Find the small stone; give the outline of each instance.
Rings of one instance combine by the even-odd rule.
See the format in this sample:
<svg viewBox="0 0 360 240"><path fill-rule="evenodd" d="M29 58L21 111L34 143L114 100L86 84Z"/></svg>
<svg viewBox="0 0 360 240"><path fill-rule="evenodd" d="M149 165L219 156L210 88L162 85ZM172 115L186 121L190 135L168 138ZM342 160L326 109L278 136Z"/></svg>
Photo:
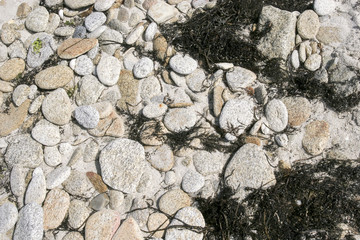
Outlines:
<svg viewBox="0 0 360 240"><path fill-rule="evenodd" d="M143 33L144 32L144 28L143 24L139 24L131 33L129 33L125 40L125 43L129 45L133 45L139 38Z"/></svg>
<svg viewBox="0 0 360 240"><path fill-rule="evenodd" d="M79 160L83 158L83 154L84 150L82 146L77 147L75 150L74 150L68 163L66 164L70 167L74 166Z"/></svg>
<svg viewBox="0 0 360 240"><path fill-rule="evenodd" d="M10 81L14 79L20 74L24 72L25 68L25 63L23 59L18 58L14 58L7 61L0 67L0 78L5 81Z"/></svg>
<svg viewBox="0 0 360 240"><path fill-rule="evenodd" d="M92 211L88 206L87 208L87 203L81 200L75 199L73 199L70 203L68 214L68 222L70 227L74 229L79 229L85 222L88 218L90 214Z"/></svg>
<svg viewBox="0 0 360 240"><path fill-rule="evenodd" d="M66 6L67 6L74 10L86 7L91 5L95 3L95 0L65 0L64 2Z"/></svg>
<svg viewBox="0 0 360 240"><path fill-rule="evenodd" d="M68 123L70 121L71 117L71 113L72 109L70 100L65 90L61 88L58 88L58 89L50 93L44 100L42 106L42 112L47 120L52 123L59 125L64 125Z"/></svg>
<svg viewBox="0 0 360 240"><path fill-rule="evenodd" d="M46 33L50 34L54 34L55 31L58 27L60 23L60 16L55 13L50 13L48 22L47 26L45 30Z"/></svg>
<svg viewBox="0 0 360 240"><path fill-rule="evenodd" d="M7 149L5 156L5 161L10 168L14 166L14 165L18 165L23 167L34 168L40 165L43 160L43 152L41 144L40 144L31 138L30 135L25 134L21 135L18 135L13 138L10 143Z"/></svg>
<svg viewBox="0 0 360 240"><path fill-rule="evenodd" d="M8 49L9 55L11 59L15 58L19 58L24 59L26 58L27 54L26 50L22 42L18 40L15 41L15 42L10 45ZM1 48L0 50L1 52Z"/></svg>
<svg viewBox="0 0 360 240"><path fill-rule="evenodd" d="M61 139L59 128L58 126L53 124L49 122L44 119L41 119L32 130L31 133L32 137L37 141L43 145L47 146L51 146L55 145L59 143Z"/></svg>
<svg viewBox="0 0 360 240"><path fill-rule="evenodd" d="M105 135L107 136L118 137L122 137L124 135L124 131L125 127L124 128L124 123L123 119L119 117L115 117L109 128L106 131Z"/></svg>
<svg viewBox="0 0 360 240"><path fill-rule="evenodd" d="M121 69L121 65L120 61L116 58L112 56L106 55L108 54L103 54L99 63L96 69L98 77L100 82L104 84L104 85L111 86L115 85L118 81Z"/></svg>
<svg viewBox="0 0 360 240"><path fill-rule="evenodd" d="M41 33L38 37L34 37L37 35L33 35L33 36L31 43L29 44L27 58L27 65L32 68L38 67L40 66L54 54L54 50L56 46L54 40L52 36L47 34ZM26 47L26 42L25 45Z"/></svg>
<svg viewBox="0 0 360 240"><path fill-rule="evenodd" d="M183 190L188 193L194 193L198 191L204 186L205 182L204 176L195 171L191 170L188 170L183 177L181 185Z"/></svg>
<svg viewBox="0 0 360 240"><path fill-rule="evenodd" d="M48 193L44 203L43 209L44 217L44 230L55 229L60 226L60 225L65 218L70 204L70 196L65 191L58 189L53 189Z"/></svg>
<svg viewBox="0 0 360 240"><path fill-rule="evenodd" d="M93 172L87 172L86 175L89 179L91 183L92 183L94 187L99 193L103 193L108 192L108 188L107 187L103 181L100 175L97 174Z"/></svg>
<svg viewBox="0 0 360 240"><path fill-rule="evenodd" d="M167 185L173 185L176 181L176 175L174 171L168 171L167 173L166 171L164 182Z"/></svg>
<svg viewBox="0 0 360 240"><path fill-rule="evenodd" d="M84 239L81 233L77 232L70 232L66 234L62 240L84 240Z"/></svg>
<svg viewBox="0 0 360 240"><path fill-rule="evenodd" d="M319 29L318 33L316 36L316 37L320 42L325 44L328 45L335 45L343 41L344 36L342 33L340 28L339 27L331 26L321 26Z"/></svg>
<svg viewBox="0 0 360 240"><path fill-rule="evenodd" d="M221 128L230 133L236 136L238 136L242 134L247 126L252 122L253 118L253 111L254 105L253 101L246 99L232 99L227 101L224 106L221 112L219 122Z"/></svg>
<svg viewBox="0 0 360 240"><path fill-rule="evenodd" d="M143 240L142 233L138 224L134 218L130 217L128 217L121 225L113 237L113 239L122 240L129 240L127 239L136 240Z"/></svg>
<svg viewBox="0 0 360 240"><path fill-rule="evenodd" d="M216 63L215 66L223 70L228 70L234 67L234 64L233 63L229 63L223 62L221 63Z"/></svg>
<svg viewBox="0 0 360 240"><path fill-rule="evenodd" d="M177 108L175 109L170 109L166 114L163 121L166 128L173 132L179 133L180 132L188 130L195 126L196 122L197 122L198 118L195 111L191 108Z"/></svg>
<svg viewBox="0 0 360 240"><path fill-rule="evenodd" d="M311 111L311 107L310 103L306 98L300 97L288 97L283 99L283 103L284 103L287 109L288 113L288 120L289 126L296 127L294 126L299 126L306 121L310 117Z"/></svg>
<svg viewBox="0 0 360 240"><path fill-rule="evenodd" d="M97 155L99 150L99 144L93 139L92 138L88 144L87 144L85 149L83 158L84 162L91 162L95 161Z"/></svg>
<svg viewBox="0 0 360 240"><path fill-rule="evenodd" d="M294 50L291 55L291 62L292 66L296 69L300 67L299 53L298 50Z"/></svg>
<svg viewBox="0 0 360 240"><path fill-rule="evenodd" d="M83 56L80 56L76 59L76 63L74 71L79 75L83 76L85 75L89 75L93 73L94 69L94 65L91 59L85 55L81 55Z"/></svg>
<svg viewBox="0 0 360 240"><path fill-rule="evenodd" d="M143 108L142 112L144 116L150 119L155 118L157 118L163 116L166 112L168 108L167 105L166 105L162 103L150 103Z"/></svg>
<svg viewBox="0 0 360 240"><path fill-rule="evenodd" d="M241 67L234 67L233 71L230 71L226 73L226 79L230 89L235 92L239 91L252 84L256 79L256 74L251 71Z"/></svg>
<svg viewBox="0 0 360 240"><path fill-rule="evenodd" d="M224 164L222 160L222 156L218 152L198 151L193 155L193 163L195 167L196 170L201 174L206 176L207 175L215 174L220 173L222 169Z"/></svg>
<svg viewBox="0 0 360 240"><path fill-rule="evenodd" d="M227 180L227 184L234 189L237 189L236 197L239 197L240 200L244 199L247 194L246 187L257 188L261 187L265 183L272 182L270 183L275 184L275 177L273 169L268 162L267 158L261 147L254 144L249 143L244 145L235 153L226 167L225 176Z"/></svg>
<svg viewBox="0 0 360 240"><path fill-rule="evenodd" d="M166 56L166 54L168 47L167 41L165 37L161 35L157 37L156 37L153 42L153 48L156 53L156 55L157 59L162 60L164 60Z"/></svg>
<svg viewBox="0 0 360 240"><path fill-rule="evenodd" d="M119 32L115 30L111 29L106 29L101 35L99 38L100 41L104 43L101 47L102 50L106 53L113 56L117 49L119 49L121 45L122 42L123 44L123 35Z"/></svg>
<svg viewBox="0 0 360 240"><path fill-rule="evenodd" d="M222 86L218 85L217 84L214 88L213 93L213 110L215 117L218 117L220 115L222 108L224 104L224 101L222 97L222 92L223 94L224 88Z"/></svg>
<svg viewBox="0 0 360 240"><path fill-rule="evenodd" d="M97 125L100 119L98 111L94 108L90 106L79 106L81 107L77 107L74 112L74 116L78 123L83 127L87 129L95 128Z"/></svg>
<svg viewBox="0 0 360 240"><path fill-rule="evenodd" d="M120 75L118 82L118 84L121 94L121 99L118 101L117 106L122 110L128 111L128 104L133 105L137 105L140 100L139 85L140 83L133 76L132 71L125 70L121 70Z"/></svg>
<svg viewBox="0 0 360 240"><path fill-rule="evenodd" d="M30 203L28 204L27 204L20 210L19 215L19 219L15 228L14 234L13 237L14 240L25 240L23 239L32 240L38 240L43 238L43 229L44 231L43 222L43 211L42 206L36 203Z"/></svg>
<svg viewBox="0 0 360 240"><path fill-rule="evenodd" d="M67 179L63 184L64 188L69 194L82 197L89 198L92 194L94 191L93 187L91 183L86 176L85 173L80 172L75 170L73 170L70 175Z"/></svg>
<svg viewBox="0 0 360 240"><path fill-rule="evenodd" d="M8 113L0 113L0 122L3 124L0 124L0 136L6 136L10 134L13 131L19 128L23 123L25 119L26 118L30 103L30 100L26 100L22 105L17 108L15 108L11 103Z"/></svg>
<svg viewBox="0 0 360 240"><path fill-rule="evenodd" d="M4 29L6 30L2 30L1 35L1 40L4 44L9 45L13 43L16 39L17 35L17 32L15 30L11 29Z"/></svg>
<svg viewBox="0 0 360 240"><path fill-rule="evenodd" d="M45 198L46 194L46 182L45 177L43 171L41 167L37 167L33 172L31 180L27 188L25 196L25 204L32 203L36 203L40 205L41 205Z"/></svg>
<svg viewBox="0 0 360 240"><path fill-rule="evenodd" d="M130 15L130 17L128 23L129 26L132 27L136 26L137 24L141 22L141 21L144 16L144 14L140 11L136 11L134 12Z"/></svg>
<svg viewBox="0 0 360 240"><path fill-rule="evenodd" d="M147 57L143 57L134 65L133 69L133 73L136 78L144 78L146 77L153 71L154 67L153 67L154 65L153 61L151 59Z"/></svg>
<svg viewBox="0 0 360 240"><path fill-rule="evenodd" d="M171 71L170 74L171 79L176 86L185 88L188 87L186 81L186 77L178 74L173 71Z"/></svg>
<svg viewBox="0 0 360 240"><path fill-rule="evenodd" d="M181 208L190 206L191 202L191 198L183 191L179 189L174 189L169 191L168 191L163 195L160 197L158 205L160 210L165 213L171 215L173 215Z"/></svg>
<svg viewBox="0 0 360 240"><path fill-rule="evenodd" d="M286 134L278 134L280 135L276 135L274 138L277 144L281 147L286 147L288 143L288 138Z"/></svg>
<svg viewBox="0 0 360 240"><path fill-rule="evenodd" d="M140 140L144 145L155 146L159 146L163 144L164 139L160 137L157 136L157 134L163 134L167 131L165 127L162 122L149 121L145 123L144 123L143 127L140 133Z"/></svg>
<svg viewBox="0 0 360 240"><path fill-rule="evenodd" d="M28 169L20 166L21 165L14 165L11 170L10 177L10 185L12 193L17 197L23 196L23 195L25 192L26 187L27 183L25 181L28 171Z"/></svg>
<svg viewBox="0 0 360 240"><path fill-rule="evenodd" d="M193 207L184 207L177 212L174 218L171 222L169 226L176 226L178 227L168 228L165 235L165 240L179 239L183 239L202 240L203 238L203 233L199 233L195 231L190 230L185 227L180 227L178 226L184 225L189 226L187 225L203 228L205 227L205 221L203 216L201 212L197 209Z"/></svg>
<svg viewBox="0 0 360 240"><path fill-rule="evenodd" d="M115 234L116 230L120 224L120 214L117 212L112 210L106 209L95 213L89 217L89 218L86 223L85 230L85 239L90 240L99 240L112 239L113 235Z"/></svg>
<svg viewBox="0 0 360 240"><path fill-rule="evenodd" d="M121 191L111 190L109 192L110 203L110 207L113 211L114 210L120 211L122 207L122 205L124 201L124 195Z"/></svg>
<svg viewBox="0 0 360 240"><path fill-rule="evenodd" d="M5 44L4 46L4 44L0 42L0 62L2 62L8 59L8 50L6 46Z"/></svg>
<svg viewBox="0 0 360 240"><path fill-rule="evenodd" d="M72 59L77 57L87 52L93 48L95 47L99 40L95 39L87 39L75 38L71 38L66 40L58 47L57 52L60 58L65 59Z"/></svg>
<svg viewBox="0 0 360 240"><path fill-rule="evenodd" d="M314 10L317 14L321 16L325 15L329 15L334 12L334 11L336 7L336 2L333 0L314 0L313 6Z"/></svg>
<svg viewBox="0 0 360 240"><path fill-rule="evenodd" d="M165 22L176 16L178 14L178 10L173 6L166 3L162 1L157 2L157 3L150 7L147 13L147 14L152 20L158 24L164 23Z"/></svg>
<svg viewBox="0 0 360 240"><path fill-rule="evenodd" d="M76 103L81 106L82 105L88 105L96 103L96 102L104 90L105 86L99 82L99 81L95 76L91 75L85 75L80 81L78 85L79 85L79 92L76 96Z"/></svg>
<svg viewBox="0 0 360 240"><path fill-rule="evenodd" d="M34 32L42 32L46 29L49 18L49 13L45 7L40 6L32 11L27 17L25 23L26 28Z"/></svg>
<svg viewBox="0 0 360 240"><path fill-rule="evenodd" d="M60 153L57 147L45 147L44 150L44 159L46 164L50 166L54 167L60 164L62 160L61 154Z"/></svg>
<svg viewBox="0 0 360 240"><path fill-rule="evenodd" d="M153 237L157 238L161 238L164 234L164 230L157 230L160 229L164 229L168 226L170 222L166 215L162 213L156 212L149 216L147 223L148 230L151 231L155 231L153 235Z"/></svg>
<svg viewBox="0 0 360 240"><path fill-rule="evenodd" d="M17 208L13 203L7 202L1 205L0 206L0 234L5 234L6 232L14 227L18 219L18 212Z"/></svg>
<svg viewBox="0 0 360 240"><path fill-rule="evenodd" d="M147 78L142 80L141 82L140 89L140 96L145 102L151 101L152 98L157 96L161 94L161 87L160 82L155 76L151 76Z"/></svg>
<svg viewBox="0 0 360 240"><path fill-rule="evenodd" d="M28 15L31 11L32 10L28 3L24 2L20 4L17 9L16 16L20 18L24 18L28 16Z"/></svg>
<svg viewBox="0 0 360 240"><path fill-rule="evenodd" d="M180 74L187 75L193 72L194 72L198 65L196 61L194 59L187 55L183 56L179 54L177 54L170 59L169 64L172 69L176 72Z"/></svg>
<svg viewBox="0 0 360 240"><path fill-rule="evenodd" d="M106 132L109 128L113 121L113 118L111 116L104 118L99 120L99 121L96 127L92 129L89 129L88 132L90 134L93 136L97 137L101 137L105 135Z"/></svg>
<svg viewBox="0 0 360 240"><path fill-rule="evenodd" d="M312 155L317 155L322 153L326 146L327 145L330 133L329 132L329 126L327 122L323 121L314 121L305 126L305 134L302 141L303 146L306 151L307 152Z"/></svg>
<svg viewBox="0 0 360 240"><path fill-rule="evenodd" d="M321 55L319 54L312 54L311 56L307 58L304 64L304 67L309 70L311 71L315 71L320 68L322 60Z"/></svg>
<svg viewBox="0 0 360 240"><path fill-rule="evenodd" d="M257 144L255 145L261 146L261 141L258 137L250 136L246 136L244 141L246 142L244 143L248 143Z"/></svg>
<svg viewBox="0 0 360 240"><path fill-rule="evenodd" d="M156 169L164 172L168 171L173 167L175 162L174 159L173 153L171 149L168 145L164 144L159 147L147 147L146 150L146 155L150 157L147 157L147 161Z"/></svg>
<svg viewBox="0 0 360 240"><path fill-rule="evenodd" d="M315 37L318 32L320 25L320 23L318 15L312 10L305 10L304 12L299 15L297 22L297 29L298 33L302 38L303 39L311 39L315 38Z"/></svg>
<svg viewBox="0 0 360 240"><path fill-rule="evenodd" d="M76 26L73 34L72 38L78 38L82 39L86 37L86 28L83 26Z"/></svg>
<svg viewBox="0 0 360 240"><path fill-rule="evenodd" d="M71 173L71 168L68 166L60 166L49 173L46 177L46 188L49 189L53 189L59 186L65 181L67 180Z"/></svg>
<svg viewBox="0 0 360 240"><path fill-rule="evenodd" d="M96 196L90 201L89 206L90 207L94 210L97 211L99 211L103 209L107 206L109 202L109 198L107 194L105 193L103 193Z"/></svg>
<svg viewBox="0 0 360 240"><path fill-rule="evenodd" d="M157 24L155 22L151 22L153 23L150 23L145 32L144 38L145 36L145 41L151 41L153 40L155 35L157 31Z"/></svg>
<svg viewBox="0 0 360 240"><path fill-rule="evenodd" d="M148 10L159 1L155 0L144 0L142 6L145 10Z"/></svg>
<svg viewBox="0 0 360 240"><path fill-rule="evenodd" d="M285 105L282 101L277 99L273 99L266 105L265 112L266 119L268 122L268 127L272 130L276 132L280 132L285 129L288 123L288 114L287 109Z"/></svg>
<svg viewBox="0 0 360 240"><path fill-rule="evenodd" d="M117 19L121 22L128 22L130 15L129 9L123 6L122 5L119 9L118 15Z"/></svg>
<svg viewBox="0 0 360 240"><path fill-rule="evenodd" d="M206 78L205 72L201 69L196 69L195 71L190 74L186 76L186 81L187 85L191 91L196 92L200 92L204 90L204 82Z"/></svg>
<svg viewBox="0 0 360 240"><path fill-rule="evenodd" d="M14 103L16 106L20 106L22 104L27 100L30 93L30 87L28 85L22 84L16 87L12 95L12 99Z"/></svg>
<svg viewBox="0 0 360 240"><path fill-rule="evenodd" d="M73 35L75 31L75 28L69 26L65 26L63 27L59 27L55 29L54 34L54 35L62 37L68 37Z"/></svg>
<svg viewBox="0 0 360 240"><path fill-rule="evenodd" d="M116 0L96 0L95 4L94 5L94 9L97 11L103 12L107 10L112 6L115 1Z"/></svg>

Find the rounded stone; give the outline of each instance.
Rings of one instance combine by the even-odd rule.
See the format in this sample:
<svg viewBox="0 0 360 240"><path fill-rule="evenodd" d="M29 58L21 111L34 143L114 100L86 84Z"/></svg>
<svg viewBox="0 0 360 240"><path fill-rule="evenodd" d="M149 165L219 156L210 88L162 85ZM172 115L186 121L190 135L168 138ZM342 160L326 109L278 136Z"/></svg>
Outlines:
<svg viewBox="0 0 360 240"><path fill-rule="evenodd" d="M164 235L164 231L162 230L156 231L158 229L164 229L168 226L170 222L168 218L165 214L157 212L155 212L149 216L147 223L148 230L151 231L155 231L152 237L160 238Z"/></svg>
<svg viewBox="0 0 360 240"><path fill-rule="evenodd" d="M48 193L44 203L43 209L44 217L44 230L55 229L60 226L60 225L66 216L70 203L70 195L63 190L59 189L53 189Z"/></svg>
<svg viewBox="0 0 360 240"><path fill-rule="evenodd" d="M229 133L233 134L234 136L238 136L242 134L247 126L252 122L254 114L253 115L254 102L248 99L231 99L226 102L221 112L219 120L220 127Z"/></svg>
<svg viewBox="0 0 360 240"><path fill-rule="evenodd" d="M277 99L273 99L266 105L265 112L265 116L268 123L268 127L272 130L276 132L279 132L285 129L288 123L288 114L287 109L285 105L282 101Z"/></svg>
<svg viewBox="0 0 360 240"><path fill-rule="evenodd" d="M153 70L154 63L153 62L150 58L146 57L142 57L134 66L133 69L133 73L136 78L144 78L148 76Z"/></svg>
<svg viewBox="0 0 360 240"><path fill-rule="evenodd" d="M99 81L105 85L109 86L113 86L114 85L118 82L120 74L121 69L121 65L120 61L116 58L112 56L105 54L103 54L97 66L96 70Z"/></svg>
<svg viewBox="0 0 360 240"><path fill-rule="evenodd" d="M198 65L196 61L194 59L187 55L183 56L184 55L177 54L170 59L169 64L172 70L173 70L178 73L183 75L187 75L191 73L196 69Z"/></svg>
<svg viewBox="0 0 360 240"><path fill-rule="evenodd" d="M10 81L16 78L20 74L24 72L25 68L25 63L23 59L19 58L15 58L7 61L0 67L0 78L5 81Z"/></svg>
<svg viewBox="0 0 360 240"><path fill-rule="evenodd" d="M326 146L330 135L328 122L322 121L314 121L305 126L305 133L303 138L302 143L303 146L306 151L307 152L312 155L317 155L322 153Z"/></svg>
<svg viewBox="0 0 360 240"><path fill-rule="evenodd" d="M96 196L90 201L89 206L90 207L96 211L98 211L106 207L106 206L109 202L109 198L107 194L108 193L102 193Z"/></svg>
<svg viewBox="0 0 360 240"><path fill-rule="evenodd" d="M77 171L78 170L73 170L70 175L67 179L63 184L64 188L68 193L72 195L77 196L88 198L91 197L94 191L93 185L91 183L88 178L87 178L85 173Z"/></svg>
<svg viewBox="0 0 360 240"><path fill-rule="evenodd" d="M321 55L319 54L312 54L305 60L304 65L305 68L311 71L315 71L320 68L322 60Z"/></svg>
<svg viewBox="0 0 360 240"><path fill-rule="evenodd" d="M89 57L85 55L81 55L76 59L74 71L79 75L83 76L92 74L94 70L94 65L92 61Z"/></svg>
<svg viewBox="0 0 360 240"><path fill-rule="evenodd" d="M63 26L65 27L59 27L55 29L54 34L54 35L62 37L68 37L73 35L75 31L75 28L73 27L67 26Z"/></svg>
<svg viewBox="0 0 360 240"><path fill-rule="evenodd" d="M150 103L143 108L142 112L144 116L150 119L155 118L157 118L163 116L166 112L168 108L167 105L166 105L162 103Z"/></svg>
<svg viewBox="0 0 360 240"><path fill-rule="evenodd" d="M51 146L55 145L59 143L61 139L59 128L58 126L53 124L49 122L44 119L41 119L32 130L31 133L32 137L37 141L43 145L47 146Z"/></svg>
<svg viewBox="0 0 360 240"><path fill-rule="evenodd" d="M57 147L55 146L53 147L45 147L44 150L44 159L46 164L52 167L54 167L60 164L62 160L62 157Z"/></svg>
<svg viewBox="0 0 360 240"><path fill-rule="evenodd" d="M298 50L294 50L291 55L291 62L292 66L296 69L300 67L299 51Z"/></svg>
<svg viewBox="0 0 360 240"><path fill-rule="evenodd" d="M31 180L27 188L25 195L25 204L31 203L33 202L37 203L41 205L45 198L46 194L46 182L45 177L43 171L41 167L37 167L33 172Z"/></svg>
<svg viewBox="0 0 360 240"><path fill-rule="evenodd" d="M74 10L86 7L91 5L95 3L96 0L64 0L65 5L69 7Z"/></svg>
<svg viewBox="0 0 360 240"><path fill-rule="evenodd" d="M160 197L158 205L160 210L167 214L171 215L175 214L178 210L184 207L190 206L191 202L191 198L185 192L180 189L175 189L168 191L163 195Z"/></svg>
<svg viewBox="0 0 360 240"><path fill-rule="evenodd" d="M303 123L310 117L311 111L311 106L310 101L303 97L288 97L283 99L283 103L284 103L287 109L288 113L288 122L289 126L296 127L294 126L299 126Z"/></svg>
<svg viewBox="0 0 360 240"><path fill-rule="evenodd" d="M27 100L30 93L30 87L28 85L22 84L18 86L17 86L13 92L12 97L13 101L16 106L19 106Z"/></svg>
<svg viewBox="0 0 360 240"><path fill-rule="evenodd" d="M90 216L86 223L85 230L85 239L89 240L108 239L112 239L112 237L115 233L120 224L120 215L121 214L116 211L107 209L97 212Z"/></svg>
<svg viewBox="0 0 360 240"><path fill-rule="evenodd" d="M26 28L34 32L42 32L46 29L49 18L49 13L45 7L40 6L32 11L27 17L25 23Z"/></svg>
<svg viewBox="0 0 360 240"><path fill-rule="evenodd" d="M96 103L105 88L105 86L99 82L99 81L95 76L91 75L85 75L80 81L78 85L79 85L79 91L77 95L76 96L76 102L79 106L83 105L87 105ZM102 118L104 117L99 116Z"/></svg>
<svg viewBox="0 0 360 240"><path fill-rule="evenodd" d="M174 165L174 158L173 153L171 149L168 145L164 144L159 147L148 147L146 148L146 152L149 157L147 157L147 161L157 170L165 172L170 170Z"/></svg>
<svg viewBox="0 0 360 240"><path fill-rule="evenodd" d="M42 206L36 203L30 203L28 204L27 204L20 210L19 215L19 219L15 228L14 234L13 237L14 240L25 240L23 239L35 240L42 239L43 237L43 211Z"/></svg>
<svg viewBox="0 0 360 240"><path fill-rule="evenodd" d="M233 70L226 73L226 79L230 89L234 92L239 91L250 85L255 81L257 77L256 74L251 71L241 67L234 67Z"/></svg>
<svg viewBox="0 0 360 240"><path fill-rule="evenodd" d="M79 229L85 223L86 219L88 219L89 216L92 211L88 206L87 208L87 203L81 200L75 199L70 202L70 204L68 214L68 223L71 228L75 229Z"/></svg>
<svg viewBox="0 0 360 240"><path fill-rule="evenodd" d="M5 204L0 205L0 235L3 234L7 233L6 232L14 227L18 219L18 212L17 207L13 204L9 202L3 203Z"/></svg>
<svg viewBox="0 0 360 240"><path fill-rule="evenodd" d="M44 116L48 121L57 125L64 125L68 123L70 121L72 109L70 100L65 90L61 88L58 88L58 89L50 93L44 100L42 106L42 112Z"/></svg>
<svg viewBox="0 0 360 240"><path fill-rule="evenodd" d="M223 164L222 157L218 152L198 151L193 155L193 163L197 171L203 175L208 175L213 174L220 173L223 167Z"/></svg>
<svg viewBox="0 0 360 240"><path fill-rule="evenodd" d="M198 119L196 113L193 109L189 108L176 108L174 109L170 109L166 114L163 121L166 128L173 132L179 132L186 131L194 127Z"/></svg>
<svg viewBox="0 0 360 240"><path fill-rule="evenodd" d="M206 78L206 76L204 70L200 69L196 69L195 71L190 74L186 76L186 81L187 85L191 91L196 92L200 92L204 90L204 82Z"/></svg>
<svg viewBox="0 0 360 240"><path fill-rule="evenodd" d="M300 14L298 18L297 23L297 30L299 35L304 39L314 39L319 30L320 26L320 23L318 15L312 10L307 10Z"/></svg>
<svg viewBox="0 0 360 240"><path fill-rule="evenodd" d="M336 7L336 3L335 0L314 0L313 6L314 10L317 14L321 16L325 15L329 15L329 14L333 13Z"/></svg>
<svg viewBox="0 0 360 240"><path fill-rule="evenodd" d="M155 35L157 31L157 24L155 22L151 22L153 23L150 23L145 32L144 38L145 36L145 41L151 41L153 40Z"/></svg>
<svg viewBox="0 0 360 240"><path fill-rule="evenodd" d="M71 168L68 166L60 166L49 173L46 177L46 188L49 189L53 189L59 186L65 181L67 180L71 173Z"/></svg>
<svg viewBox="0 0 360 240"><path fill-rule="evenodd" d="M3 31L2 29L1 36L1 40L4 44L8 45L12 44L15 40L17 36L17 32L15 30L11 29L4 29Z"/></svg>
<svg viewBox="0 0 360 240"><path fill-rule="evenodd" d="M102 12L107 10L112 6L115 1L116 0L96 0L95 5L94 3L94 8L97 12L98 11Z"/></svg>
<svg viewBox="0 0 360 240"><path fill-rule="evenodd" d="M181 185L183 190L188 193L194 193L198 191L204 186L205 182L204 176L197 172L192 170L188 170L183 177Z"/></svg>
<svg viewBox="0 0 360 240"><path fill-rule="evenodd" d="M84 238L81 233L73 231L74 232L70 232L66 234L62 240L84 240Z"/></svg>
<svg viewBox="0 0 360 240"><path fill-rule="evenodd" d="M78 123L83 127L87 129L91 129L96 127L98 125L100 118L99 113L94 107L90 106L79 106L81 107L77 107L74 112L74 116Z"/></svg>
<svg viewBox="0 0 360 240"><path fill-rule="evenodd" d="M92 38L88 39L74 38L70 38L62 42L62 43L57 49L57 53L61 59L72 59L77 57L89 51L94 48L98 44L98 40Z"/></svg>
<svg viewBox="0 0 360 240"><path fill-rule="evenodd" d="M104 13L100 12L92 12L90 15L85 18L84 27L85 25L86 29L90 32L94 31L94 30L102 25L106 22L106 16Z"/></svg>

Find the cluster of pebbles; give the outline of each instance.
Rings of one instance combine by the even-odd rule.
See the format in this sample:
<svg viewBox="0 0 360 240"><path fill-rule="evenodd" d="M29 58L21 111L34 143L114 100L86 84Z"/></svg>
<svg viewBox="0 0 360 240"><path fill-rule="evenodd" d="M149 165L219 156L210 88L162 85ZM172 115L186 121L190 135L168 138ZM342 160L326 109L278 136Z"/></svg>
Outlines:
<svg viewBox="0 0 360 240"><path fill-rule="evenodd" d="M246 188L266 187L275 183L274 170L291 168L292 163L300 159L326 156L339 159L356 159L360 152L360 111L356 107L352 112L338 113L331 110L320 100L309 100L303 97L274 98L276 89L272 89L253 72L230 63L217 63L218 71L208 75L191 56L175 51L158 30L160 24L182 21L193 14L197 8L212 8L217 4L208 0L143 0L45 0L42 6L30 6L25 2L19 6L16 19L3 24L1 32L0 55L0 143L1 161L0 230L0 239L73 239L142 239L149 237L156 239L202 239L203 233L181 228L185 224L204 228L207 224L193 199L196 195L206 198L215 196L220 181L219 174L224 172L228 185L237 191L235 195L241 201L247 194ZM264 6L258 25L259 29L270 20L272 29L260 42L258 48L268 58L290 59L292 66L296 69L302 65L307 69L318 73L320 81L345 83L352 80L360 66L360 52L352 44L359 38L360 14L352 10L356 1L315 0L314 9L300 13L281 10L271 6ZM194 128L216 134L214 126L218 126L224 134L223 140L229 144L243 137L245 142L233 155L217 151L205 151L200 140L195 137L188 146L176 151L154 133L179 134ZM156 122L159 129L148 127L141 132L139 142L129 138L129 115L146 118L148 123ZM355 87L345 87L344 94ZM265 146L272 146L269 152Z"/></svg>

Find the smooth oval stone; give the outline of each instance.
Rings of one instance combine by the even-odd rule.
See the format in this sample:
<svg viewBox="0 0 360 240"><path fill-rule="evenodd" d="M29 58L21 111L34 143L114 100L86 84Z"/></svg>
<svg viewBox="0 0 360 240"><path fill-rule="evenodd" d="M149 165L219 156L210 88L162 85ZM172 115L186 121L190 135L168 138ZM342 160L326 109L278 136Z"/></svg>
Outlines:
<svg viewBox="0 0 360 240"><path fill-rule="evenodd" d="M20 210L19 215L19 219L15 228L14 234L13 237L14 240L38 240L42 239L44 227L43 226L43 211L42 206L36 203L30 203L28 204L27 204Z"/></svg>
<svg viewBox="0 0 360 240"><path fill-rule="evenodd" d="M62 65L57 65L59 66L50 67L42 71L35 75L35 83L39 88L49 90L56 89L64 86L74 79L74 74L72 69L66 66Z"/></svg>
<svg viewBox="0 0 360 240"><path fill-rule="evenodd" d="M194 59L187 55L183 56L179 54L172 57L169 62L170 67L176 72L180 74L187 75L191 73L196 69L198 65L196 61Z"/></svg>
<svg viewBox="0 0 360 240"><path fill-rule="evenodd" d="M306 151L307 152L312 155L317 155L323 152L328 142L329 136L330 136L329 127L328 123L324 121L314 121L305 126L305 134L303 138L302 143L303 146Z"/></svg>
<svg viewBox="0 0 360 240"><path fill-rule="evenodd" d="M277 99L273 99L266 105L265 112L266 119L268 122L268 127L272 130L276 132L279 132L285 129L288 123L288 114L287 109L285 105L282 101Z"/></svg>
<svg viewBox="0 0 360 240"><path fill-rule="evenodd" d="M61 88L58 89L50 93L44 100L42 106L42 111L45 117L48 121L58 125L64 125L66 124L70 121L72 109L70 100L65 90Z"/></svg>
<svg viewBox="0 0 360 240"><path fill-rule="evenodd" d="M60 226L60 225L66 216L70 203L70 195L63 190L59 189L53 189L48 193L44 203L43 209L44 211L44 230L55 229Z"/></svg>
<svg viewBox="0 0 360 240"><path fill-rule="evenodd" d="M57 52L60 58L65 59L70 59L75 58L87 52L93 48L94 47L95 47L99 40L95 39L87 39L75 38L71 38L66 40L58 47Z"/></svg>

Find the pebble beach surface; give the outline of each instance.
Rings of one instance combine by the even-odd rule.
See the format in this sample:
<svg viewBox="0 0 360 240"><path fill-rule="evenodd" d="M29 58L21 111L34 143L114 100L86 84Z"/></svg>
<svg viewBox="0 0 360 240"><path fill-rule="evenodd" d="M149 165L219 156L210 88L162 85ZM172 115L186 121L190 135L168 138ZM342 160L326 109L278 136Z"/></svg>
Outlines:
<svg viewBox="0 0 360 240"><path fill-rule="evenodd" d="M37 240L88 240L127 239L202 240L203 233L170 226L187 224L198 227L205 227L206 223L196 204L195 197L212 198L218 193L221 173L227 179L226 184L235 190L235 196L240 201L249 194L248 188L270 187L276 183L275 174L280 169L288 169L297 161L304 159L358 159L360 155L360 104L345 112L334 111L321 99L310 99L300 96L276 97L276 92L260 74L230 63L216 63L217 71L209 74L194 57L179 51L166 41L160 30L161 24L183 22L201 8L205 11L215 6L215 2L204 0L45 0L40 3L28 1L17 5L17 9L6 15L9 19L1 19L0 42L0 239ZM288 61L295 70L301 67L317 74L319 81L333 84L344 96L360 90L360 81L353 82L360 68L360 6L355 0L314 0L313 8L300 12L291 12L268 5L263 7L257 26L270 22L274 25L264 38L259 41L257 48L267 58L281 58ZM227 147L242 138L244 144L233 152L211 151L204 146L201 137L205 134L216 134ZM177 148L170 140L196 129L187 146ZM0 11L7 11L1 4ZM139 118L143 123L137 125Z"/></svg>

